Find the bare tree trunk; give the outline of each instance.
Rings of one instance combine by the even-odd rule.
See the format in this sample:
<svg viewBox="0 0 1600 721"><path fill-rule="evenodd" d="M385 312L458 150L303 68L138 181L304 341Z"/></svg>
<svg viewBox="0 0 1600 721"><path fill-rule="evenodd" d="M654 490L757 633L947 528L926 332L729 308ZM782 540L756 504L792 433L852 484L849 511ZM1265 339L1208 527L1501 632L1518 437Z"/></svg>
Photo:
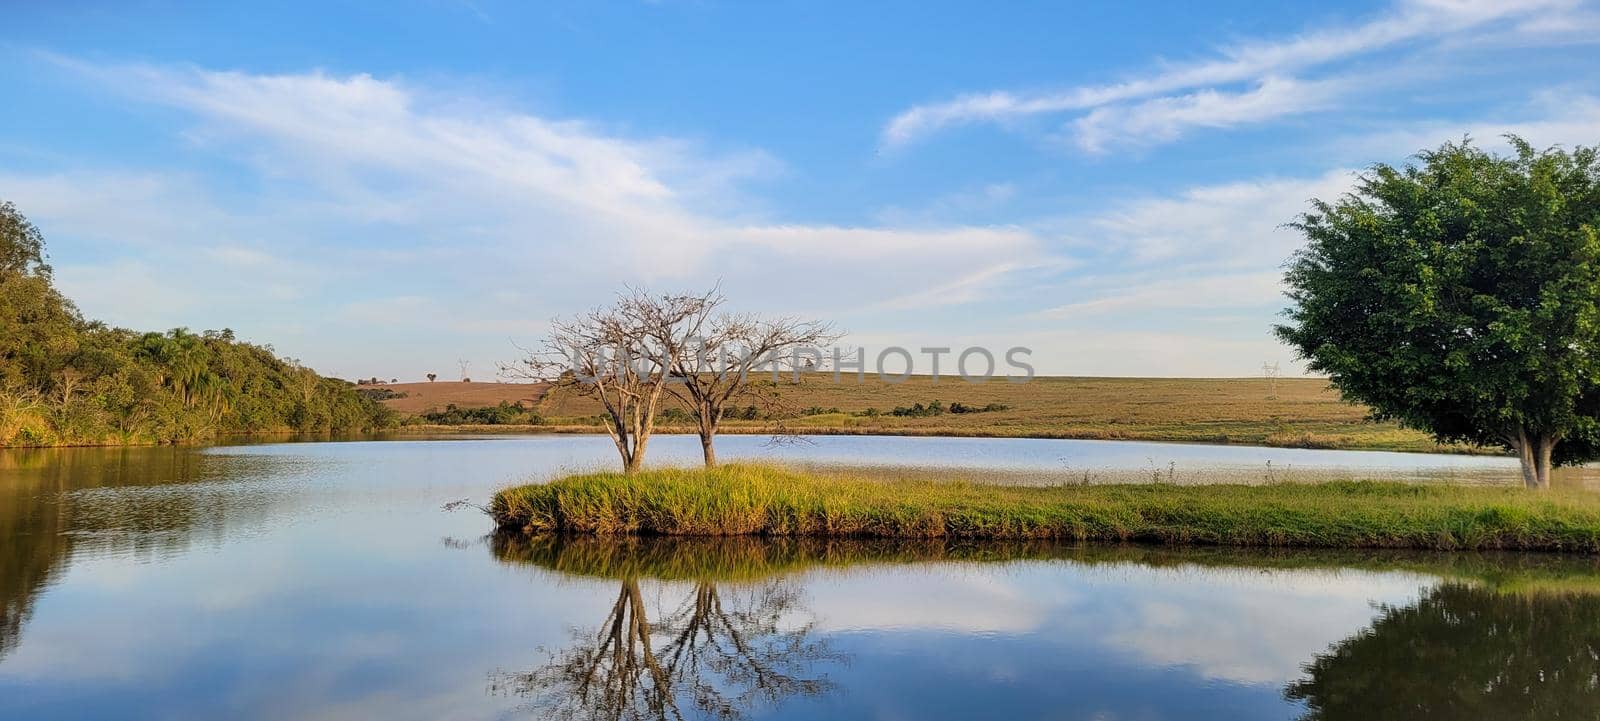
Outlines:
<svg viewBox="0 0 1600 721"><path fill-rule="evenodd" d="M704 463L705 467L709 468L717 465L716 456L714 446L714 431L702 429L700 434Z"/></svg>
<svg viewBox="0 0 1600 721"><path fill-rule="evenodd" d="M709 468L717 465L714 443L715 436L718 430L716 416L720 409L713 409L707 404L703 404L700 409L700 415L698 427L702 449L705 467Z"/></svg>
<svg viewBox="0 0 1600 721"><path fill-rule="evenodd" d="M642 462L650 439L650 429L645 429L635 436L633 450L625 472L630 475L638 472L642 466Z"/></svg>

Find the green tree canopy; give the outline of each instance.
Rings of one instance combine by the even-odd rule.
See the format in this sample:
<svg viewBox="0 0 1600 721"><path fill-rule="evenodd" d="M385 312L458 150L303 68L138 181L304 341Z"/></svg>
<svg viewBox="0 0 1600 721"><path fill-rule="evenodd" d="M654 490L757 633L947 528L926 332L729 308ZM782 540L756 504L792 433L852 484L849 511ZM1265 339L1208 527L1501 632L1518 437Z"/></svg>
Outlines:
<svg viewBox="0 0 1600 721"><path fill-rule="evenodd" d="M8 201L0 201L0 275L32 275L49 277L51 269L45 262L43 237L39 230Z"/></svg>
<svg viewBox="0 0 1600 721"><path fill-rule="evenodd" d="M224 434L272 431L321 431L366 429L392 423L392 412L358 393L350 383L321 376L294 362L278 358L269 348L238 341L231 330L192 333L182 328L163 333L137 333L84 319L76 307L53 286L40 232L10 204L0 201L0 446L163 442L204 439Z"/></svg>
<svg viewBox="0 0 1600 721"><path fill-rule="evenodd" d="M1370 405L1375 416L1433 433L1441 441L1500 446L1519 454L1528 487L1547 487L1550 466L1596 458L1600 433L1600 177L1595 148L1538 150L1514 136L1510 157L1487 153L1465 140L1419 154L1418 163L1399 168L1379 164L1360 177L1353 192L1331 202L1313 200L1313 209L1294 223L1308 243L1291 261L1285 277L1292 303L1276 332L1349 399Z"/></svg>

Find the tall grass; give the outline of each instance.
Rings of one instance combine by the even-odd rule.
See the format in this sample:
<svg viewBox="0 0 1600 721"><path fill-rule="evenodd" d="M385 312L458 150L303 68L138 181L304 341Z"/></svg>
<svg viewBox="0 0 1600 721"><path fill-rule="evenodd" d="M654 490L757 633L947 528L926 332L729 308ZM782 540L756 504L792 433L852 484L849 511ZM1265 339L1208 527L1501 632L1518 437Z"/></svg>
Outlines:
<svg viewBox="0 0 1600 721"><path fill-rule="evenodd" d="M713 469L661 469L636 474L592 473L507 489L495 495L490 510L500 528L511 531L700 536L753 535L890 538L1059 539L1173 544L1342 548L1508 549L1600 552L1600 496L1581 493L1370 482L1304 484L1179 486L1170 484L1028 487L962 482L882 481L859 477L809 474L770 466L732 465Z"/></svg>

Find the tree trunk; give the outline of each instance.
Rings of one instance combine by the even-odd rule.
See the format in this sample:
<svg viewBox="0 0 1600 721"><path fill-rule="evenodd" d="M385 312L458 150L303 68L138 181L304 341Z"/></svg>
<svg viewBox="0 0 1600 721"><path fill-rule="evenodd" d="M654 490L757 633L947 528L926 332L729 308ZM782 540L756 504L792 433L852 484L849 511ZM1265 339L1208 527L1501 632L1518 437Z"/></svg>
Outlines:
<svg viewBox="0 0 1600 721"><path fill-rule="evenodd" d="M1552 461L1553 451L1558 439L1553 436L1546 436L1539 439L1536 458L1536 475L1539 489L1546 489L1550 488L1550 474L1553 466Z"/></svg>
<svg viewBox="0 0 1600 721"><path fill-rule="evenodd" d="M702 403L698 413L699 417L698 429L703 452L704 466L708 468L715 467L717 463L714 445L714 441L718 428L721 411L720 407L714 407L709 403Z"/></svg>
<svg viewBox="0 0 1600 721"><path fill-rule="evenodd" d="M717 464L714 446L714 432L702 428L700 435L700 439L703 453L704 465L708 468L716 466Z"/></svg>
<svg viewBox="0 0 1600 721"><path fill-rule="evenodd" d="M635 437L631 463L627 473L632 474L640 470L651 436L651 432L648 428L638 433Z"/></svg>
<svg viewBox="0 0 1600 721"><path fill-rule="evenodd" d="M1513 446L1518 455L1525 487L1537 490L1543 490L1549 487L1553 450L1559 439L1554 435L1530 434L1525 430L1519 430Z"/></svg>

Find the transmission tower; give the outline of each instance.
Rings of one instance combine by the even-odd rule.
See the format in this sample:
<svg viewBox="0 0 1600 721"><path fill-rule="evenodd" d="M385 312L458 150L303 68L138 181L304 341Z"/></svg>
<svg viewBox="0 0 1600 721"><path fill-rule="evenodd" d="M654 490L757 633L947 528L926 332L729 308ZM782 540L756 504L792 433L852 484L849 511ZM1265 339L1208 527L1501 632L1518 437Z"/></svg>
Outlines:
<svg viewBox="0 0 1600 721"><path fill-rule="evenodd" d="M1269 392L1266 399L1273 400L1277 399L1277 383L1280 373L1280 366L1278 362L1273 361L1271 362L1263 362L1262 366L1263 376L1267 381Z"/></svg>

